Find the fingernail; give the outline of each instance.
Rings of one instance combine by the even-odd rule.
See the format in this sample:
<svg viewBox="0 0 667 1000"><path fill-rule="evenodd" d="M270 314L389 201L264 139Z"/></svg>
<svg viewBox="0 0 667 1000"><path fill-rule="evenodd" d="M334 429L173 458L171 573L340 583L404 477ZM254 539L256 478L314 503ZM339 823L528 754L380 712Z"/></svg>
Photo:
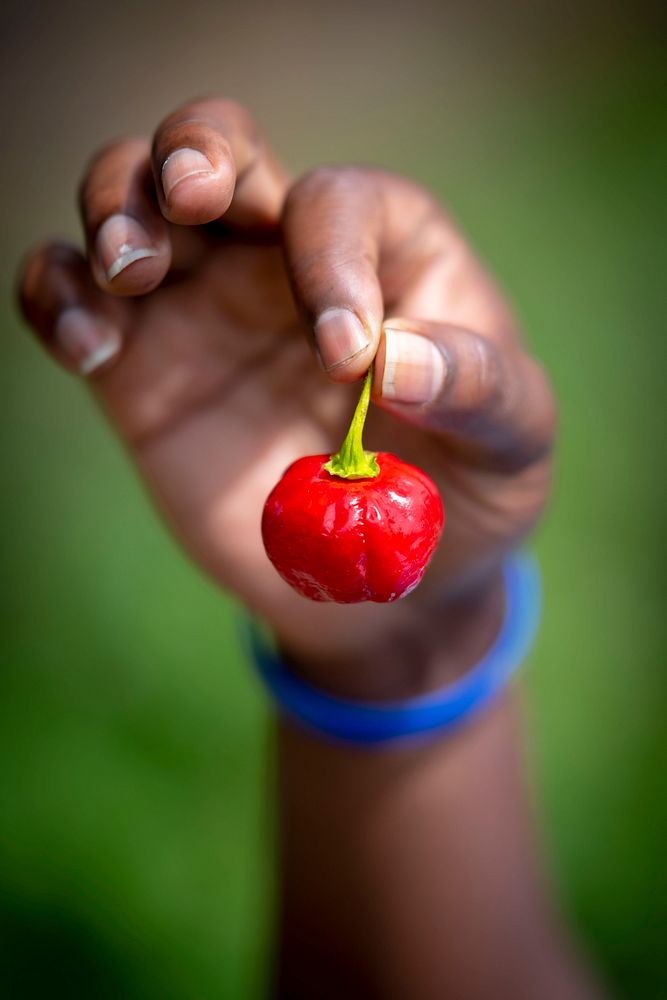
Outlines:
<svg viewBox="0 0 667 1000"><path fill-rule="evenodd" d="M436 398L443 385L446 373L445 362L442 354L432 341L423 336L404 330L385 328L385 359L382 379L381 394L383 398L401 403L426 404Z"/></svg>
<svg viewBox="0 0 667 1000"><path fill-rule="evenodd" d="M176 186L186 179L192 177L210 175L213 171L212 165L208 158L201 152L191 148L185 147L176 150L170 154L164 162L161 173L162 185L165 197L169 201L170 197Z"/></svg>
<svg viewBox="0 0 667 1000"><path fill-rule="evenodd" d="M159 255L159 251L151 245L151 240L144 228L133 218L117 213L105 220L98 233L96 243L97 252L108 282L110 282L130 265L138 260Z"/></svg>
<svg viewBox="0 0 667 1000"><path fill-rule="evenodd" d="M329 371L346 363L366 348L370 342L370 336L357 316L351 310L332 308L321 314L315 325L315 335L319 357L323 368Z"/></svg>
<svg viewBox="0 0 667 1000"><path fill-rule="evenodd" d="M62 349L78 369L79 373L86 376L98 369L118 353L122 345L122 338L118 329L106 318L93 314L80 307L69 307L60 314L55 327L55 338Z"/></svg>

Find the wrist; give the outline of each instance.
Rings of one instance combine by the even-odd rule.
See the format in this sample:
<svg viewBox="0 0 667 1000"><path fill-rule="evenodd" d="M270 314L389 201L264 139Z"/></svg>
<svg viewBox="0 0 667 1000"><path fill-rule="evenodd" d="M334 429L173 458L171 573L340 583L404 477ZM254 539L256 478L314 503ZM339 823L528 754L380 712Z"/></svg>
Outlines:
<svg viewBox="0 0 667 1000"><path fill-rule="evenodd" d="M329 653L306 653L279 635L278 642L281 657L295 675L326 693L346 699L377 701L403 700L436 690L456 680L476 664L492 644L501 626L505 604L502 576L499 571L472 595L427 607L413 601L403 613L388 619L383 630L373 630L372 639L358 644L342 653L337 649Z"/></svg>

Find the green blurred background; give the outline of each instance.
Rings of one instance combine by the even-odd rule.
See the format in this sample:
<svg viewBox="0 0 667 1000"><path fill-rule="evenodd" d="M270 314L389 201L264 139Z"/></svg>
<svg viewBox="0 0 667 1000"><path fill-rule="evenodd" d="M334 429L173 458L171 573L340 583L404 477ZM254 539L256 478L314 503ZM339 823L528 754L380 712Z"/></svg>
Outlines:
<svg viewBox="0 0 667 1000"><path fill-rule="evenodd" d="M53 367L30 340L14 310L12 284L16 262L28 245L48 234L77 234L73 192L84 161L96 146L119 133L149 131L171 107L200 92L224 92L248 104L292 170L299 171L320 161L373 161L412 175L440 193L513 297L534 348L552 373L562 405L559 473L552 511L537 540L547 594L545 622L526 682L526 705L535 791L556 883L569 916L617 993L632 998L667 997L666 688L662 582L665 498L659 436L664 395L664 311L659 263L666 135L661 119L660 22L648 6L582 4L575 13L538 3L353 5L164 3L14 3L5 8L2 50L2 382L2 659L0 683L0 996L132 997L142 1000L260 996L266 975L271 892L270 744L267 709L238 644L234 604L197 575L166 536L82 386Z"/></svg>

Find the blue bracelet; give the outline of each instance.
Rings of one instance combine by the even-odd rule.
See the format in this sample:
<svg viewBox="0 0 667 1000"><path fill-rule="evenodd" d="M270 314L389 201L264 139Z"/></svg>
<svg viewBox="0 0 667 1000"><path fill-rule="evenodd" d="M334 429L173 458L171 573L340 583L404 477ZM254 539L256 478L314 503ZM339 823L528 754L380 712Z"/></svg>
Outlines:
<svg viewBox="0 0 667 1000"><path fill-rule="evenodd" d="M514 553L505 560L503 571L506 598L504 619L497 638L482 660L463 677L441 690L401 702L363 703L345 700L323 693L290 673L276 653L263 643L256 626L251 627L250 641L254 662L265 685L283 712L301 725L332 740L363 745L374 745L440 735L460 725L480 712L504 686L528 653L536 634L540 616L541 594L539 571L535 559L523 553Z"/></svg>

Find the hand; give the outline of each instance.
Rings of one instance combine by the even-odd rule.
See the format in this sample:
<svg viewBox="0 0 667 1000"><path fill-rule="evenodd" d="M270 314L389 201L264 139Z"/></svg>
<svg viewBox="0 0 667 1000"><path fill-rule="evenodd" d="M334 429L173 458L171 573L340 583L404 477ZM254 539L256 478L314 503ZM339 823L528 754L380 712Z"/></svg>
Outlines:
<svg viewBox="0 0 667 1000"><path fill-rule="evenodd" d="M56 360L72 371L87 375L93 392L127 448L162 515L185 549L206 572L269 621L290 650L312 659L362 658L397 634L417 635L431 609L490 590L503 556L534 526L548 494L555 407L542 368L523 351L511 312L455 227L430 195L405 179L372 169L326 167L315 170L292 185L243 109L226 100L203 100L184 106L159 125L153 138L120 140L97 153L83 178L80 201L88 258L67 244L47 242L29 255L21 280L21 301L26 317ZM263 500L285 468L296 456L338 449L358 393L357 381L375 358L374 401L366 432L366 448L391 451L425 469L440 486L448 516L443 540L423 586L398 605L313 605L290 590L269 564L259 536Z"/></svg>

